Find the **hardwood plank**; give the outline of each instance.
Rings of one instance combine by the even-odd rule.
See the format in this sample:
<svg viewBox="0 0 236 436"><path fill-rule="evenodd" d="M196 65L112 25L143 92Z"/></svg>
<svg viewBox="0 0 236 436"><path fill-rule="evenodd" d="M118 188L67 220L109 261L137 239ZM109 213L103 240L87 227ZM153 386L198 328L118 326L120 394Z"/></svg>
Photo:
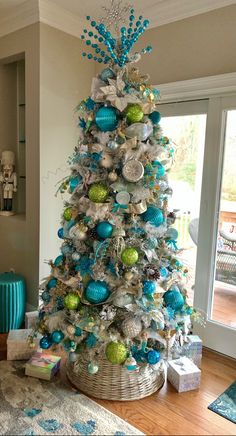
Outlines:
<svg viewBox="0 0 236 436"><path fill-rule="evenodd" d="M124 402L101 400L94 399L97 403L119 416L148 435L236 435L236 425L208 410L207 406L231 384L236 378L236 361L227 357L216 353L204 348L203 354L202 367L202 377L200 389L180 394L167 382L159 392L151 396L138 401ZM6 358L6 341L7 335L0 334L0 360ZM62 370L62 377L65 377L64 370Z"/></svg>

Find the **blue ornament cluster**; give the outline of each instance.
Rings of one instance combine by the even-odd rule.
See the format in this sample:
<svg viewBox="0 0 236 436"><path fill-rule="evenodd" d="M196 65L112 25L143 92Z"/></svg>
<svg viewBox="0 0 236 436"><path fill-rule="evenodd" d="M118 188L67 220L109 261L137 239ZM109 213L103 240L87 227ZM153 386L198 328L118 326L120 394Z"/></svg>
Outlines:
<svg viewBox="0 0 236 436"><path fill-rule="evenodd" d="M129 24L128 28L124 26L120 28L120 36L116 39L111 34L103 23L98 23L89 16L86 17L90 24L92 30L84 29L80 39L85 41L86 46L93 49L94 53L90 53L82 52L82 56L92 59L100 63L108 64L110 62L121 67L122 68L129 60L129 54L134 45L149 26L149 20L145 19L141 16L136 20L134 13L134 9L130 9ZM150 53L153 48L149 45L141 50L142 54ZM99 46L101 43L106 46L106 50ZM103 78L107 81L107 76Z"/></svg>

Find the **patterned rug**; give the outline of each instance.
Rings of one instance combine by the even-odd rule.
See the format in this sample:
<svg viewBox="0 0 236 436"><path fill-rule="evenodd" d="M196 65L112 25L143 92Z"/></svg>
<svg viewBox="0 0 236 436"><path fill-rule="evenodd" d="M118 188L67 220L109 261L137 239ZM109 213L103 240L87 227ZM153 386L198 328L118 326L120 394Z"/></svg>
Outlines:
<svg viewBox="0 0 236 436"><path fill-rule="evenodd" d="M218 414L232 422L236 424L236 381L230 385L215 401L208 406L208 409Z"/></svg>
<svg viewBox="0 0 236 436"><path fill-rule="evenodd" d="M61 381L60 375L58 375L50 382L30 377L24 375L24 362L14 362L0 361L0 435L7 435L110 435L114 436L137 435L143 434L123 420L105 409L84 395L77 392L65 383Z"/></svg>

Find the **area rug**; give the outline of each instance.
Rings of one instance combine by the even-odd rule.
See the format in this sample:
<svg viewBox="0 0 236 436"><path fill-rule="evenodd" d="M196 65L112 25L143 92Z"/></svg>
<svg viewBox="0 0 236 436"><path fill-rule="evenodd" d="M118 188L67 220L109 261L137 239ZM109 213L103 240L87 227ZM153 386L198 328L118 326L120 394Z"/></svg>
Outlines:
<svg viewBox="0 0 236 436"><path fill-rule="evenodd" d="M236 381L235 381L212 403L207 408L232 422L236 424Z"/></svg>
<svg viewBox="0 0 236 436"><path fill-rule="evenodd" d="M0 435L7 435L99 435L110 435L114 436L137 435L144 434L123 420L102 407L92 400L72 389L71 387L61 380L60 375L58 375L50 382L25 376L24 362L14 362L0 361Z"/></svg>

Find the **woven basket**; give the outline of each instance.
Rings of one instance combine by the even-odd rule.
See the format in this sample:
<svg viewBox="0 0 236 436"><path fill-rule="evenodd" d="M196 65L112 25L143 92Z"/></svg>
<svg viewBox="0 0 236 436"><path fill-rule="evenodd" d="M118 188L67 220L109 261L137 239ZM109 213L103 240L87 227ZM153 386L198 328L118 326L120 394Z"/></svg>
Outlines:
<svg viewBox="0 0 236 436"><path fill-rule="evenodd" d="M99 370L97 374L92 375L88 373L87 368L89 361L84 358L76 367L76 371L73 363L67 363L67 376L71 383L80 391L92 397L103 399L123 401L128 401L140 399L150 395L154 393L163 386L165 379L164 370L159 373L153 371L148 365L144 370L140 372L137 370L129 372L127 369L120 365L114 365L108 362L104 355L96 359L99 365Z"/></svg>

